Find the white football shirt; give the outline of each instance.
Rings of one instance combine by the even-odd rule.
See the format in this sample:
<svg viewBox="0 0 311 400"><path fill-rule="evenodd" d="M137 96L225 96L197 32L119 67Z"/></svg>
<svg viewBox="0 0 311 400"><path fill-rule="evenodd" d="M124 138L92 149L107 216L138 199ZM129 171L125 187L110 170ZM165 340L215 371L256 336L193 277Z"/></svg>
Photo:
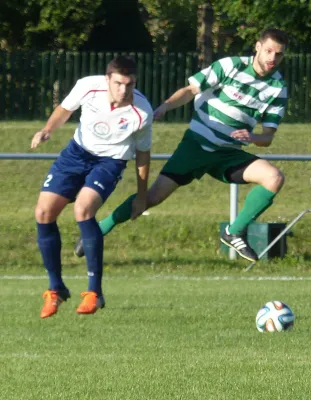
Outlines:
<svg viewBox="0 0 311 400"><path fill-rule="evenodd" d="M75 131L74 140L84 149L94 155L126 160L132 159L136 150L143 151L147 151L151 149L153 111L151 106L146 97L135 88L133 94L133 103L127 106L112 109L108 97L108 86L105 75L98 75L83 78L77 81L75 86L61 104L63 108L69 111L74 111L81 107L81 111L80 122Z"/></svg>

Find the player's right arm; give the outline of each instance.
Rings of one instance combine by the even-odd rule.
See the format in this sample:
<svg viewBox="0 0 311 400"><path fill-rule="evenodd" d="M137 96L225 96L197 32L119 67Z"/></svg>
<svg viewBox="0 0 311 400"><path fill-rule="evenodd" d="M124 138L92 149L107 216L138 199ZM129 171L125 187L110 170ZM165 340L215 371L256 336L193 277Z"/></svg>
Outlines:
<svg viewBox="0 0 311 400"><path fill-rule="evenodd" d="M155 110L154 115L154 120L158 120L162 118L167 111L177 108L186 104L193 100L195 96L209 88L217 86L221 80L224 75L223 69L219 61L212 64L208 67L190 77L189 80L189 85L183 88L178 90L169 98Z"/></svg>
<svg viewBox="0 0 311 400"><path fill-rule="evenodd" d="M33 136L31 144L31 148L36 148L41 142L45 142L50 138L52 133L58 128L62 126L70 117L74 111L69 111L64 108L60 105L55 108L55 109L49 118L45 126L38 132Z"/></svg>
<svg viewBox="0 0 311 400"><path fill-rule="evenodd" d="M75 85L67 96L58 107L54 110L43 129L35 134L32 140L31 148L37 147L40 143L45 141L49 139L51 135L55 130L63 125L70 117L74 111L78 109L81 105L81 101L86 94L94 89L98 86L98 78L95 76L91 77L86 77L78 80Z"/></svg>
<svg viewBox="0 0 311 400"><path fill-rule="evenodd" d="M166 113L168 111L172 110L188 103L193 100L196 95L200 92L200 88L192 84L178 90L154 111L154 120L158 120L162 118Z"/></svg>

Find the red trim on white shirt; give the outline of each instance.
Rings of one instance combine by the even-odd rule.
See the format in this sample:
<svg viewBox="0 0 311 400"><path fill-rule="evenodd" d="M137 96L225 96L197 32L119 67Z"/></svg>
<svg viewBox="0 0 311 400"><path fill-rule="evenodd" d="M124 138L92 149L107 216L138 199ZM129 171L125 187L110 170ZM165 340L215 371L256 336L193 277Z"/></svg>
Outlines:
<svg viewBox="0 0 311 400"><path fill-rule="evenodd" d="M131 105L133 109L137 114L139 118L139 126L138 128L139 130L142 123L142 117L136 107L132 104Z"/></svg>
<svg viewBox="0 0 311 400"><path fill-rule="evenodd" d="M94 92L107 92L107 90L91 90L87 92L82 98L86 97L89 93Z"/></svg>

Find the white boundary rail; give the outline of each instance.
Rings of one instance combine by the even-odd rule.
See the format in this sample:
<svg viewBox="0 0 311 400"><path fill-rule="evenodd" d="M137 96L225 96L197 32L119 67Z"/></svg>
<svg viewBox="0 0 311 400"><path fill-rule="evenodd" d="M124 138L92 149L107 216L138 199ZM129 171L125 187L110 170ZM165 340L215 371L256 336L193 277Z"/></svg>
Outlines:
<svg viewBox="0 0 311 400"><path fill-rule="evenodd" d="M0 153L0 160L30 160L52 160L56 159L60 155L57 153ZM311 154L257 154L258 157L271 161L311 161ZM230 223L232 223L236 218L238 214L238 184L230 184ZM166 160L170 158L171 154L152 154L150 159L157 160ZM236 252L230 248L229 253L229 259L236 259Z"/></svg>

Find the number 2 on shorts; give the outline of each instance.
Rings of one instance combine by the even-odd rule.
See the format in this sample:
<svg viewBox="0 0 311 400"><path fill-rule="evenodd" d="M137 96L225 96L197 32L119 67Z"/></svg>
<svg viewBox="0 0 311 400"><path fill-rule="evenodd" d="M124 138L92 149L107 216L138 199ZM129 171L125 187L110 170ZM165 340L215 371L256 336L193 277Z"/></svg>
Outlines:
<svg viewBox="0 0 311 400"><path fill-rule="evenodd" d="M48 174L47 177L47 178L44 183L43 186L45 187L49 187L49 182L52 180L53 176L52 174Z"/></svg>

